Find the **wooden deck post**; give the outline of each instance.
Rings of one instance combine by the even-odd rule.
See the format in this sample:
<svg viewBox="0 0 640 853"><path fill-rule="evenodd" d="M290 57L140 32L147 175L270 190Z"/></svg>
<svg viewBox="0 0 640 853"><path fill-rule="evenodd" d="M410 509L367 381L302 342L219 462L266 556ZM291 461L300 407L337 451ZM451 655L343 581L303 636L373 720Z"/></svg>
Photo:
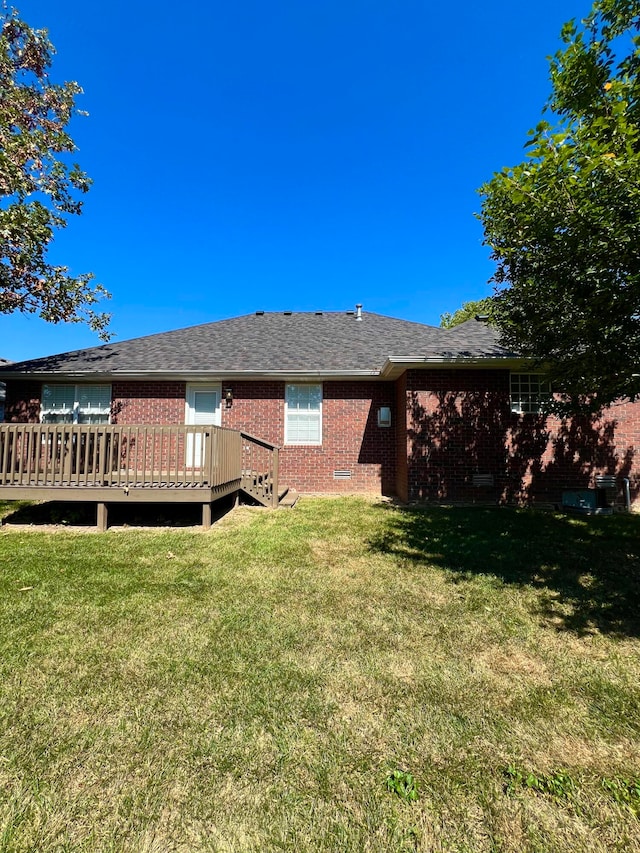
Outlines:
<svg viewBox="0 0 640 853"><path fill-rule="evenodd" d="M279 451L278 447L274 447L273 451L272 470L272 507L277 509L279 501Z"/></svg>
<svg viewBox="0 0 640 853"><path fill-rule="evenodd" d="M107 504L103 502L97 502L97 528L99 532L104 532L107 530L108 518L108 513Z"/></svg>
<svg viewBox="0 0 640 853"><path fill-rule="evenodd" d="M202 503L202 527L206 530L210 529L211 525L212 512L211 509L211 503Z"/></svg>

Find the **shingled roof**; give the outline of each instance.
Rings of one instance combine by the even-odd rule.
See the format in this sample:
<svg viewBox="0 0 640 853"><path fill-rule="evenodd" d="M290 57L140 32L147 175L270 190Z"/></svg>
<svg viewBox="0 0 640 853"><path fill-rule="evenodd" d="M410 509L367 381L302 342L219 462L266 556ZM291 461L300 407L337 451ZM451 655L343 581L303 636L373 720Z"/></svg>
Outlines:
<svg viewBox="0 0 640 853"><path fill-rule="evenodd" d="M498 343L496 331L484 322L471 320L449 330L372 313L364 313L360 321L353 312L258 312L239 317L13 364L0 370L0 375L28 374L42 376L104 377L162 375L188 376L219 375L315 375L374 376L388 374L390 362L439 362L499 360L511 357Z"/></svg>

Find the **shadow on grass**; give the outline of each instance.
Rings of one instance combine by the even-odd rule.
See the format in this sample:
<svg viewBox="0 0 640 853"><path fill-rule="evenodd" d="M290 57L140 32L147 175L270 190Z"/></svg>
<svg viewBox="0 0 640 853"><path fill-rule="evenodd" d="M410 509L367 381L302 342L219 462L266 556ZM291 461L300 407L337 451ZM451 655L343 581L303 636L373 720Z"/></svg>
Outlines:
<svg viewBox="0 0 640 853"><path fill-rule="evenodd" d="M3 514L3 524L44 526L55 525L96 528L97 512L95 503L50 501L42 503L15 502L15 506L11 506L11 502L0 502L0 518ZM110 527L172 527L179 528L200 526L202 522L202 509L199 503L174 504L168 503L148 503L133 504L111 503L109 507L108 522ZM212 504L212 522L220 519L232 508L233 502L231 498L224 498Z"/></svg>
<svg viewBox="0 0 640 853"><path fill-rule="evenodd" d="M640 515L622 515L610 517L567 516L559 513L504 508L420 507L390 508L381 506L379 511L387 514L384 532L369 543L371 549L416 564L424 563L444 569L454 582L477 575L495 576L506 584L535 587L541 591L539 615L561 628L583 634L595 631L631 637L640 636Z"/></svg>

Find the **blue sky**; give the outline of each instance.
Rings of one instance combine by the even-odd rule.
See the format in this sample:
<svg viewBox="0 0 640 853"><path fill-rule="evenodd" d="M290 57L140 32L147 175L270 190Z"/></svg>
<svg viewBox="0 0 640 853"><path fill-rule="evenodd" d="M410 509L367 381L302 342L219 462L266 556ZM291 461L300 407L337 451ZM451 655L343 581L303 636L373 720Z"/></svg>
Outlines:
<svg viewBox="0 0 640 853"><path fill-rule="evenodd" d="M477 188L499 168L522 161L527 129L536 124L549 91L547 56L556 51L562 22L588 13L590 4L571 0L539 0L535 5L503 0L441 4L415 0L286 0L192 3L104 0L15 0L22 15L32 26L47 28L57 51L51 75L53 81L76 79L86 91L77 105L90 115L73 119L71 132L80 149L76 159L94 180L81 217L72 218L49 252L52 262L67 264L75 274L92 270L111 294L112 330L117 340L215 320L258 310L344 310L362 302L366 310L437 325L441 313L490 293L491 264L475 214L480 206ZM0 316L0 356L16 360L98 344L97 337L82 325L51 325L15 314Z"/></svg>

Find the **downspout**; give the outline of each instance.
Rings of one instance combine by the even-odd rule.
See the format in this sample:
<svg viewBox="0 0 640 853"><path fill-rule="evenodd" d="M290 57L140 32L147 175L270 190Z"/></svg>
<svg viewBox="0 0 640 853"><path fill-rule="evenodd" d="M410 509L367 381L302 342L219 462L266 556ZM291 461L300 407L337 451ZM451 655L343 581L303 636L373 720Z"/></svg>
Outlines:
<svg viewBox="0 0 640 853"><path fill-rule="evenodd" d="M623 478L625 497L625 503L626 509L629 513L631 510L630 484L630 479L627 477Z"/></svg>

